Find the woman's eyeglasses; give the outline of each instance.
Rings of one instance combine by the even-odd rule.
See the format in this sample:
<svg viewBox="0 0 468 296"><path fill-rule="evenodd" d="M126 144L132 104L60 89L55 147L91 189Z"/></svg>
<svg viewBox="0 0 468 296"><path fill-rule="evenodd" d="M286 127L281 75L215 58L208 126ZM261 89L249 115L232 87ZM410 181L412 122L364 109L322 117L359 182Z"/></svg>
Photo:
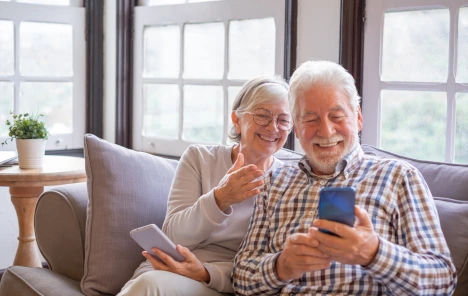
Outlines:
<svg viewBox="0 0 468 296"><path fill-rule="evenodd" d="M253 119L255 123L261 126L265 126L269 125L272 120L275 120L277 128L284 131L290 131L293 126L293 124L291 116L287 114L281 114L277 116L274 116L270 110L262 108L258 108L252 112L244 112L249 114L253 114Z"/></svg>

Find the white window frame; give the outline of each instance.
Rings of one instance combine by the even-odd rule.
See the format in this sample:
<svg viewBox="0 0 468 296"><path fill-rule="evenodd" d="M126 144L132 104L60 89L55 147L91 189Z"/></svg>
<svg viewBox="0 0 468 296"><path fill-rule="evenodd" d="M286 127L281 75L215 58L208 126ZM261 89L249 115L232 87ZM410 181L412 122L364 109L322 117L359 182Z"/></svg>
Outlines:
<svg viewBox="0 0 468 296"><path fill-rule="evenodd" d="M366 17L364 47L363 98L362 109L364 120L364 126L361 135L361 142L379 147L381 140L380 130L381 124L381 115L380 94L382 90L406 90L429 91L441 91L447 93L447 117L445 162L454 162L455 146L455 105L457 92L468 92L468 85L455 82L457 49L458 23L458 14L460 8L468 5L467 0L372 0L366 2ZM441 7L448 8L450 13L449 55L448 60L449 65L447 83L427 83L387 82L381 81L381 63L384 13L388 10L405 10L439 8Z"/></svg>
<svg viewBox="0 0 468 296"><path fill-rule="evenodd" d="M0 2L0 20L12 21L14 26L14 52L15 56L14 67L14 74L10 76L0 76L0 81L14 82L14 110L18 110L20 98L20 82L71 82L73 86L72 98L73 102L72 110L73 114L72 133L62 134L51 134L46 143L46 150L78 149L83 147L83 137L85 132L86 112L86 50L85 27L85 8L77 6L82 6L81 1L72 1L70 6L41 5L35 4L12 2ZM29 76L21 75L19 69L19 56L20 52L19 41L19 24L24 21L33 22L54 23L71 25L73 29L73 74L67 77ZM15 150L14 142L0 148L2 150ZM0 137L0 142L9 138L7 137Z"/></svg>
<svg viewBox="0 0 468 296"><path fill-rule="evenodd" d="M134 60L133 111L133 135L132 144L133 149L140 150L163 155L180 156L192 142L182 140L183 100L182 87L187 84L194 85L217 85L223 87L224 97L224 129L223 144L227 138L227 127L230 120L230 114L228 110L228 96L227 87L232 86L242 86L245 80L235 80L227 78L229 31L229 20L256 19L274 17L276 32L275 65L275 74L283 77L284 63L285 8L285 0L224 0L220 1L158 6L141 6L135 7L134 38ZM206 22L223 22L225 31L224 75L222 79L191 79L183 78L182 68L178 78L172 79L150 78L143 78L143 32L145 26L156 25L178 25L181 31L181 50L180 54L181 68L183 63L183 24L190 23L204 23ZM142 134L144 109L143 102L143 86L145 82L178 84L182 100L180 105L179 132L178 139L174 140L170 139L153 138Z"/></svg>

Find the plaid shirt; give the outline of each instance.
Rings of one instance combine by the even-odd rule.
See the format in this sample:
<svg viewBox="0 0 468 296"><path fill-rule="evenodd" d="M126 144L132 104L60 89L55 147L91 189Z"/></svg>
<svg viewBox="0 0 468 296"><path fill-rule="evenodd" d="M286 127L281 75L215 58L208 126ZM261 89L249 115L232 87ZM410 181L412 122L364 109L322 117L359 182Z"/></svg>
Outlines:
<svg viewBox="0 0 468 296"><path fill-rule="evenodd" d="M441 230L435 205L428 187L419 171L407 163L397 160L365 155L359 145L338 164L335 173L327 178L314 175L306 157L299 162L299 166L285 166L266 176L264 190L257 196L255 208L248 232L237 254L232 275L235 293L239 295L289 295L293 294L312 295L451 295L456 285L456 270L451 260L450 253ZM329 268L304 274L299 280L282 281L277 275L275 268L276 260L281 252L287 237L295 233L306 233L313 220L317 219L318 195L320 188L328 186L339 187L352 186L356 187L356 205L366 210L371 218L375 231L380 239L379 249L373 261L367 266L342 264L334 261Z"/></svg>

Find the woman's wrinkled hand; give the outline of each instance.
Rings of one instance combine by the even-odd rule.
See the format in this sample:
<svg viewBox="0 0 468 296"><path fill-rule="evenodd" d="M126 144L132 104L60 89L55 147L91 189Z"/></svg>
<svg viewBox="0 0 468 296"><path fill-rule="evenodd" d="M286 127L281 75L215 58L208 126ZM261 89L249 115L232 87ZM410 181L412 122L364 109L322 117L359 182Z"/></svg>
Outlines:
<svg viewBox="0 0 468 296"><path fill-rule="evenodd" d="M263 179L259 180L255 180L263 175L263 170L258 170L256 166L252 164L250 165L244 166L244 157L242 153L239 153L236 161L219 183L217 187L214 188L214 194L216 202L221 211L225 211L230 205L239 203L258 194L260 192L260 188L263 184Z"/></svg>
<svg viewBox="0 0 468 296"><path fill-rule="evenodd" d="M208 283L210 280L210 276L208 272L203 265L189 249L179 245L177 245L176 249L185 259L184 261L180 262L175 261L171 256L156 248L151 249L160 259L160 261L145 251L142 252L143 256L149 261L155 270L162 270L167 271L181 275L192 279L198 281Z"/></svg>

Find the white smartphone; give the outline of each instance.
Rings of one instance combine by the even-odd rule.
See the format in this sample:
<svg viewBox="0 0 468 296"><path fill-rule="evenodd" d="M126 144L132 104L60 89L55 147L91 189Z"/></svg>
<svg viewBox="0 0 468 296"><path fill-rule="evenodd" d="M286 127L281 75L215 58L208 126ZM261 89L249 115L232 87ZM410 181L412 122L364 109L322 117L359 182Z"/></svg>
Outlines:
<svg viewBox="0 0 468 296"><path fill-rule="evenodd" d="M155 253L151 250L153 247L157 248L161 250L172 257L175 261L181 262L185 260L183 256L179 254L174 243L154 224L151 224L134 229L130 232L130 236L147 252L156 258L159 259Z"/></svg>

